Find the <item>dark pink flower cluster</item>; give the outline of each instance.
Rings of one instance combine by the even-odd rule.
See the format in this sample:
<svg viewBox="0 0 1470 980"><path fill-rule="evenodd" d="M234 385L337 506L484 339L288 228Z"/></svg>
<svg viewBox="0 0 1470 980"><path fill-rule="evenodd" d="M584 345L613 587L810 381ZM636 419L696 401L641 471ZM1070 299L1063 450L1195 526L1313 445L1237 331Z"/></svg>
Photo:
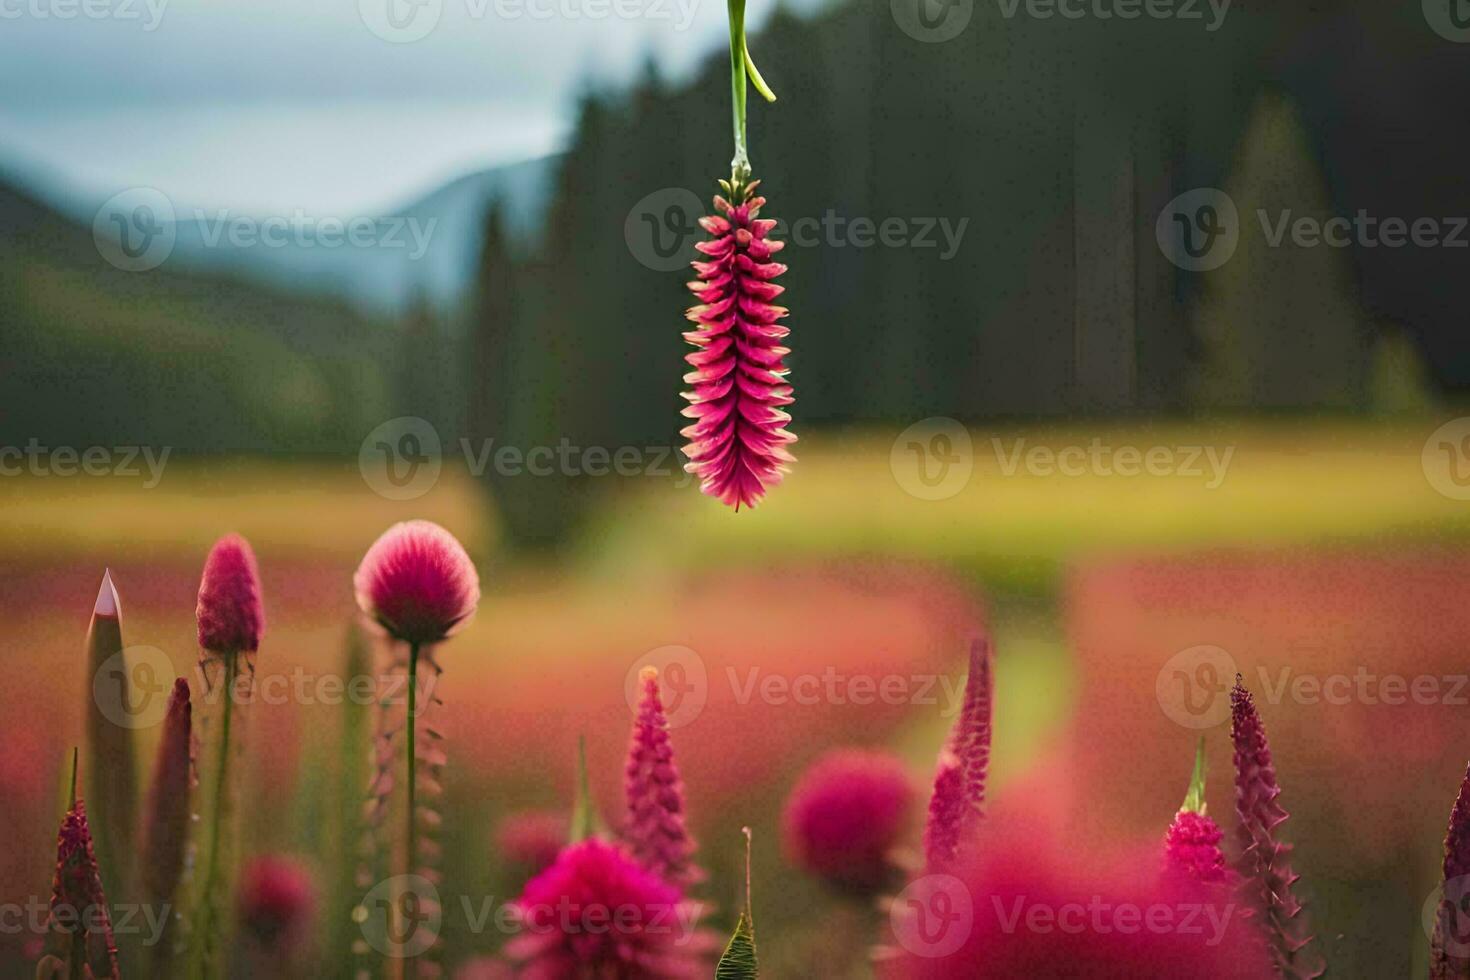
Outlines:
<svg viewBox="0 0 1470 980"><path fill-rule="evenodd" d="M713 238L696 246L709 260L692 263L699 279L689 284L699 301L686 315L699 326L683 335L697 349L685 357L692 369L683 379L693 387L682 395L691 403L682 413L695 421L680 432L688 440L686 469L700 479L702 491L736 508L754 506L781 478L794 458L786 447L796 439L785 428L791 417L783 408L794 401L783 358L790 350L779 343L790 331L778 322L789 311L771 302L785 290L773 281L787 269L770 258L785 245L768 237L777 222L757 217L766 198L753 196L758 180L741 187L735 204L717 195L714 200L718 214L701 218L701 225Z"/></svg>
<svg viewBox="0 0 1470 980"><path fill-rule="evenodd" d="M382 534L366 553L353 579L358 606L394 638L411 644L424 645L439 642L455 632L475 611L480 595L478 574L461 544L448 530L424 519L395 524Z"/></svg>
<svg viewBox="0 0 1470 980"><path fill-rule="evenodd" d="M802 775L789 796L782 817L784 847L790 862L841 888L868 894L884 886L894 871L893 852L907 826L915 794L913 785L903 761L890 753L856 749L839 749L822 756Z"/></svg>
<svg viewBox="0 0 1470 980"><path fill-rule="evenodd" d="M216 542L206 559L199 591L196 611L199 647L209 652L223 654L257 651L264 626L264 616L258 570L254 554L246 540L237 534L230 534Z"/></svg>
<svg viewBox="0 0 1470 980"><path fill-rule="evenodd" d="M683 784L673 757L666 716L660 695L656 669L648 667L639 675L642 689L625 768L625 789L627 820L623 835L633 854L653 872L676 884L687 885L703 877L691 862L695 844L685 825Z"/></svg>

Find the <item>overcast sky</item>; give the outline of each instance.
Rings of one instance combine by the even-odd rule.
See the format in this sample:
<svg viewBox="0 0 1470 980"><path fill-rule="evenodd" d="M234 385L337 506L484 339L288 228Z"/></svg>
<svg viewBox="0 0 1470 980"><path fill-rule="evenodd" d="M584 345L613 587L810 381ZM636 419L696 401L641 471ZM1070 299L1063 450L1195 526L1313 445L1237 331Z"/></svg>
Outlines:
<svg viewBox="0 0 1470 980"><path fill-rule="evenodd" d="M625 82L650 52L668 72L678 76L725 42L725 4L716 0L0 0L0 166L60 193L95 199L138 184L160 188L182 206L228 207L259 214L289 213L298 208L320 214L370 213L400 203L474 168L545 154L561 145L576 92L588 83ZM753 0L750 21L756 26L771 12L772 0Z"/></svg>

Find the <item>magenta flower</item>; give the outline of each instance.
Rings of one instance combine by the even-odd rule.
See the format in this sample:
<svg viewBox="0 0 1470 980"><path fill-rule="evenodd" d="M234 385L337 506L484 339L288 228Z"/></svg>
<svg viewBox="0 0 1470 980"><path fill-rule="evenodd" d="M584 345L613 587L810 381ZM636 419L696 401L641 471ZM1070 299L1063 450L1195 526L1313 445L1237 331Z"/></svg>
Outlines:
<svg viewBox="0 0 1470 980"><path fill-rule="evenodd" d="M1232 978L1263 980L1272 976L1271 966L1251 929L1239 926L1229 897L1216 901L1193 889L1179 889L1158 881L1153 871L1115 865L1087 848L1050 846L1029 826L1011 826L1002 831L990 823L984 830L984 845L963 854L949 872L922 876L900 894L890 910L891 937L877 973L881 980L1003 980L1020 977L1061 977L1091 980L1130 978L1221 980Z"/></svg>
<svg viewBox="0 0 1470 980"><path fill-rule="evenodd" d="M438 525L422 519L393 525L368 549L355 575L354 584L358 606L393 637L414 645L435 644L455 632L474 612L480 596L478 574L458 539Z"/></svg>
<svg viewBox="0 0 1470 980"><path fill-rule="evenodd" d="M57 856L44 950L46 954L38 965L37 976L67 976L103 979L118 977L118 962L108 903L105 896L83 801L74 799L62 822L57 839Z"/></svg>
<svg viewBox="0 0 1470 980"><path fill-rule="evenodd" d="M1468 767L1453 807L1444 844L1443 874L1445 893L1438 904L1431 940L1429 972L1431 980L1461 980L1470 976L1470 927L1461 910L1461 904L1470 883L1470 833L1470 767Z"/></svg>
<svg viewBox="0 0 1470 980"><path fill-rule="evenodd" d="M1305 907L1291 891L1299 877L1290 866L1291 845L1276 840L1277 828L1289 818L1279 801L1280 792L1265 732L1251 695L1238 680L1231 692L1232 714L1231 732L1236 770L1237 837L1242 851L1238 865L1246 891L1279 973L1288 977L1316 977L1324 973L1324 964L1313 944Z"/></svg>
<svg viewBox="0 0 1470 980"><path fill-rule="evenodd" d="M569 836L569 819L566 813L547 811L523 811L508 815L499 824L495 837L495 848L504 861L537 874L553 863Z"/></svg>
<svg viewBox="0 0 1470 980"><path fill-rule="evenodd" d="M777 322L789 311L770 302L785 290L773 281L787 266L769 259L785 245L768 237L776 221L756 218L766 199L753 194L760 181L732 185L734 203L716 195L714 205L723 215L706 216L699 222L713 238L696 246L710 260L693 262L699 280L689 284L699 301L686 315L699 326L683 335L696 349L685 358L694 369L683 379L693 387L682 395L691 403L681 414L696 421L680 431L689 441L684 451L689 460L686 470L700 478L702 491L736 508L754 506L769 488L779 483L793 457L786 447L796 439L785 428L791 416L782 409L794 401L783 359L790 350L779 343L790 331Z"/></svg>
<svg viewBox="0 0 1470 980"><path fill-rule="evenodd" d="M521 932L504 947L507 956L521 964L521 976L547 980L667 980L710 976L713 937L696 926L702 907L685 899L680 888L653 873L615 844L592 838L566 847L551 866L529 882L515 904Z"/></svg>
<svg viewBox="0 0 1470 980"><path fill-rule="evenodd" d="M801 776L786 802L782 819L785 850L791 862L838 887L872 895L883 888L895 871L891 856L907 824L915 792L904 762L891 753L841 748L824 755Z"/></svg>
<svg viewBox="0 0 1470 980"><path fill-rule="evenodd" d="M982 814L988 770L992 727L992 687L991 660L988 642L977 638L971 644L969 669L964 700L946 745L940 754L924 837L926 864L931 871L954 863L977 826Z"/></svg>
<svg viewBox="0 0 1470 980"><path fill-rule="evenodd" d="M310 936L317 894L310 873L295 859L277 855L263 855L250 860L242 871L238 902L240 922L249 937L268 955L293 956Z"/></svg>
<svg viewBox="0 0 1470 980"><path fill-rule="evenodd" d="M1223 832L1213 819L1206 815L1205 790L1205 741L1202 735L1197 745L1195 766L1186 798L1166 834L1164 853L1164 877L1182 883L1197 882L1208 884L1232 884L1237 880L1220 848Z"/></svg>
<svg viewBox="0 0 1470 980"><path fill-rule="evenodd" d="M216 542L205 561L196 610L199 646L205 650L220 654L257 651L264 626L264 618L257 564L248 542L238 534L230 534Z"/></svg>
<svg viewBox="0 0 1470 980"><path fill-rule="evenodd" d="M691 862L696 845L686 828L683 784L674 760L667 720L660 696L657 669L645 666L640 674L642 692L632 732L625 770L626 821L623 837L634 856L652 871L669 881L682 886L701 880L704 874Z"/></svg>

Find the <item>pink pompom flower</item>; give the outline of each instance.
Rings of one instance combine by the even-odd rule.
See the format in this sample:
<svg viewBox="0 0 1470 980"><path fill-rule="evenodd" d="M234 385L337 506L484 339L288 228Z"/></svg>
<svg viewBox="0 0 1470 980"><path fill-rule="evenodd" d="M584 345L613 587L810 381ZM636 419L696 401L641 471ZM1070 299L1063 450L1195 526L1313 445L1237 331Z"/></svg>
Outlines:
<svg viewBox="0 0 1470 980"><path fill-rule="evenodd" d="M310 935L316 899L316 890L309 871L295 859L278 855L265 855L254 858L246 864L242 872L238 901L240 921L250 939L264 952L285 955L295 954Z"/></svg>
<svg viewBox="0 0 1470 980"><path fill-rule="evenodd" d="M216 542L206 559L197 601L196 614L199 647L212 653L227 654L257 651L264 628L264 614L256 559L247 541L237 534L230 534Z"/></svg>
<svg viewBox="0 0 1470 980"><path fill-rule="evenodd" d="M455 632L474 612L480 596L478 573L462 546L451 533L431 521L417 520L392 525L367 551L353 579L359 608L395 638L416 645L437 643Z"/></svg>
<svg viewBox="0 0 1470 980"><path fill-rule="evenodd" d="M680 889L649 870L619 846L593 837L565 848L551 866L528 882L515 904L521 932L506 945L505 954L521 965L521 975L546 980L575 980L594 977L604 980L671 980L710 976L714 936L696 926L702 909L699 903L687 900Z"/></svg>
<svg viewBox="0 0 1470 980"><path fill-rule="evenodd" d="M791 863L841 888L868 894L881 890L895 870L890 857L907 826L915 796L913 784L903 762L891 753L854 749L840 749L825 754L800 777L787 800L782 817L784 849Z"/></svg>

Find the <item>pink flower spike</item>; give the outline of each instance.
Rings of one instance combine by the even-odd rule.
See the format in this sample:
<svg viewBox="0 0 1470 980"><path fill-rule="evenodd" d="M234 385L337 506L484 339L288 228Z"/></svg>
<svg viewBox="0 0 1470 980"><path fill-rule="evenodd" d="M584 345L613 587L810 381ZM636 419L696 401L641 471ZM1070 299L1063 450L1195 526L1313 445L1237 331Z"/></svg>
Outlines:
<svg viewBox="0 0 1470 980"><path fill-rule="evenodd" d="M434 644L453 634L473 615L480 597L479 579L474 566L459 541L446 529L426 520L415 520L390 526L367 551L353 579L359 608L395 638L416 645Z"/></svg>
<svg viewBox="0 0 1470 980"><path fill-rule="evenodd" d="M1313 944L1305 907L1291 891L1299 877L1290 866L1291 845L1276 840L1277 829L1289 816L1279 802L1280 790L1264 728L1249 691L1243 687L1238 676L1231 693L1232 715L1231 733L1236 771L1237 838L1242 851L1238 864L1245 890L1278 970L1285 977L1306 978L1321 976L1326 968Z"/></svg>
<svg viewBox="0 0 1470 980"><path fill-rule="evenodd" d="M700 223L713 238L696 246L707 260L692 263L699 278L688 285L699 301L685 315L698 326L683 337L697 349L685 357L692 370L683 379L693 387L681 395L691 403L681 414L695 421L680 431L688 440L686 470L700 479L702 491L735 508L752 507L780 481L795 457L785 448L796 440L785 428L791 417L783 408L794 402L783 357L790 351L780 343L790 331L778 322L789 312L771 302L785 290L774 281L787 267L771 259L785 244L768 237L777 222L757 217L766 199L753 194L760 181L733 185L734 204L717 195L713 202L722 215L703 218Z"/></svg>
<svg viewBox="0 0 1470 980"><path fill-rule="evenodd" d="M1470 926L1461 910L1461 905L1470 877L1470 768L1468 766L1453 808L1444 844L1443 876L1445 893L1439 901L1431 941L1429 972L1430 980L1463 980L1470 977Z"/></svg>
<svg viewBox="0 0 1470 980"><path fill-rule="evenodd" d="M969 671L963 703L946 745L940 756L924 837L926 860L931 870L953 863L983 814L992 732L992 682L991 659L988 641L978 638L971 642Z"/></svg>
<svg viewBox="0 0 1470 980"><path fill-rule="evenodd" d="M248 542L238 534L230 534L216 542L206 559L199 592L196 613L199 645L203 649L220 655L257 651L264 626L264 619L257 563Z"/></svg>
<svg viewBox="0 0 1470 980"><path fill-rule="evenodd" d="M649 870L616 845L594 837L566 847L551 866L530 881L514 904L520 923L520 933L505 946L505 955L522 965L518 976L550 980L576 980L593 977L677 980L710 977L712 970L710 958L718 939L695 925L702 908L684 898L681 889Z"/></svg>
<svg viewBox="0 0 1470 980"><path fill-rule="evenodd" d="M856 749L837 749L821 757L801 776L787 800L782 817L786 853L792 862L837 887L873 896L887 885L896 867L890 857L905 830L915 793L909 774L901 759L889 753Z"/></svg>
<svg viewBox="0 0 1470 980"><path fill-rule="evenodd" d="M661 701L656 667L644 667L640 674L642 692L633 728L625 770L625 789L627 816L623 836L634 856L653 872L678 885L687 885L703 879L703 874L691 861L696 845L686 829L683 784L675 764L665 711Z"/></svg>

